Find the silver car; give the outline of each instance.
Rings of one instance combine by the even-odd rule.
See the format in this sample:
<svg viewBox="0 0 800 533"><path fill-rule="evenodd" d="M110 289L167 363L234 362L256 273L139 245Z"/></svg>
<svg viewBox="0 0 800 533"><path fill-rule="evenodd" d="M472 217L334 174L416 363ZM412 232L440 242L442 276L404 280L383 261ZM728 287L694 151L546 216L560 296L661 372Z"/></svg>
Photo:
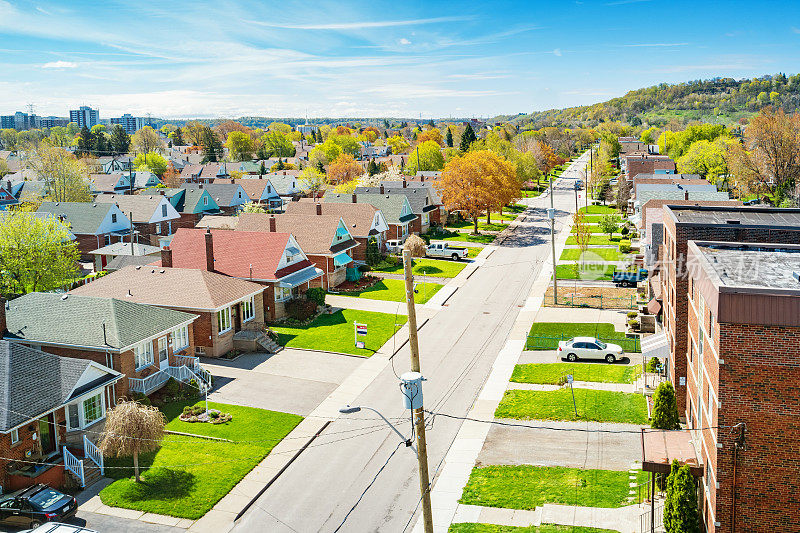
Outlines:
<svg viewBox="0 0 800 533"><path fill-rule="evenodd" d="M609 363L614 363L618 360L623 358L623 349L618 345L605 343L594 337L576 337L570 340L559 342L558 353L559 357L564 358L571 362L577 361L579 359L589 359L604 360Z"/></svg>

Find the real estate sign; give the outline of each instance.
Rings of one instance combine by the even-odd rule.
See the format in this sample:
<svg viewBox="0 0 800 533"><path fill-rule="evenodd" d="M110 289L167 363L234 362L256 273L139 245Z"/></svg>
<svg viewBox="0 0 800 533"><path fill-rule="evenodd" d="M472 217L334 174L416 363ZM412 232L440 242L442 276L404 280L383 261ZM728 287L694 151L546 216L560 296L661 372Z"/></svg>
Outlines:
<svg viewBox="0 0 800 533"><path fill-rule="evenodd" d="M365 340L359 340L359 337L366 337L368 329L366 324L360 324L354 321L354 332L355 344L356 348L365 349Z"/></svg>

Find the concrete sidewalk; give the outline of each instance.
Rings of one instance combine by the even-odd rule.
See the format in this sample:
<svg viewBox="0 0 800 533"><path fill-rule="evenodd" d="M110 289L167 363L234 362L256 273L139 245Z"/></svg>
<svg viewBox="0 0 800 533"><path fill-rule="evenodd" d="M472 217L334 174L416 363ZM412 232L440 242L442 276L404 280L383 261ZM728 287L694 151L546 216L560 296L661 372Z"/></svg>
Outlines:
<svg viewBox="0 0 800 533"><path fill-rule="evenodd" d="M627 310L602 309L584 308L554 307L547 307L545 306L540 308L536 316L536 322L554 322L577 323L609 323L613 324L618 332L625 332L627 324Z"/></svg>

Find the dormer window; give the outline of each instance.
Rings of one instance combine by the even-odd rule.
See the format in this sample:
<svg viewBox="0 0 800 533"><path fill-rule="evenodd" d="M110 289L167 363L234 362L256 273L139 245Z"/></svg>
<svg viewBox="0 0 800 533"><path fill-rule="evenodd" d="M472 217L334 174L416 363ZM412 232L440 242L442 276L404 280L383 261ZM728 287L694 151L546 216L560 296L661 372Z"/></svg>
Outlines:
<svg viewBox="0 0 800 533"><path fill-rule="evenodd" d="M162 214L162 216L165 217L167 216L167 206L166 204L162 204L162 210L161 208Z"/></svg>

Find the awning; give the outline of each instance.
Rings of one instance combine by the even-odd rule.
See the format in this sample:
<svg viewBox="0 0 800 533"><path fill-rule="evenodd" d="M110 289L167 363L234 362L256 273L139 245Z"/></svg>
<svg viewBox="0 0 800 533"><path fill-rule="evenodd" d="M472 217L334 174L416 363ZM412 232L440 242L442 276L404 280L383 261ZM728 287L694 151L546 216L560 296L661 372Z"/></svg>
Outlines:
<svg viewBox="0 0 800 533"><path fill-rule="evenodd" d="M642 471L661 473L670 473L672 460L676 460L681 465L689 465L691 471L694 476L699 477L703 475L703 466L698 460L696 450L693 444L690 430L657 430L646 428L641 433L642 445Z"/></svg>
<svg viewBox="0 0 800 533"><path fill-rule="evenodd" d="M345 265L351 262L352 258L346 253L340 253L334 257L334 266L337 267Z"/></svg>
<svg viewBox="0 0 800 533"><path fill-rule="evenodd" d="M279 280L278 285L279 287L292 288L322 276L324 271L313 266L309 266L297 272L291 274Z"/></svg>
<svg viewBox="0 0 800 533"><path fill-rule="evenodd" d="M649 280L650 285L655 299L660 300L662 299L662 290L660 277L660 273L655 273L657 274L652 274Z"/></svg>
<svg viewBox="0 0 800 533"><path fill-rule="evenodd" d="M669 356L669 345L666 333L660 333L658 334L650 335L641 339L640 344L642 355L645 361L647 361L652 357L657 357L662 361Z"/></svg>
<svg viewBox="0 0 800 533"><path fill-rule="evenodd" d="M660 312L662 307L661 305L656 298L653 298L647 305L647 309L648 313L652 315L656 315Z"/></svg>

